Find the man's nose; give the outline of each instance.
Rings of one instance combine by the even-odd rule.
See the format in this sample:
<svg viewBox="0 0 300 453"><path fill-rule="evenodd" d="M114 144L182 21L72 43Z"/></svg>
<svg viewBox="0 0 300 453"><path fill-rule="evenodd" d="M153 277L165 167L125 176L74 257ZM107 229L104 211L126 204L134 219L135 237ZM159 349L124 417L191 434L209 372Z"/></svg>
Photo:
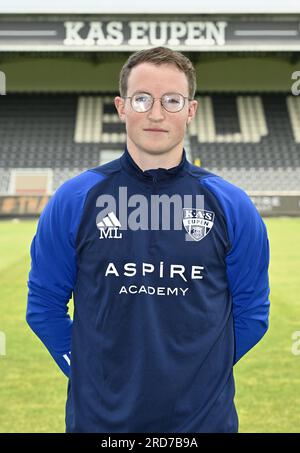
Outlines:
<svg viewBox="0 0 300 453"><path fill-rule="evenodd" d="M165 114L164 113L164 109L161 103L161 100L159 99L154 99L154 101L152 107L149 112L149 119L151 119L154 121L158 121L164 119Z"/></svg>

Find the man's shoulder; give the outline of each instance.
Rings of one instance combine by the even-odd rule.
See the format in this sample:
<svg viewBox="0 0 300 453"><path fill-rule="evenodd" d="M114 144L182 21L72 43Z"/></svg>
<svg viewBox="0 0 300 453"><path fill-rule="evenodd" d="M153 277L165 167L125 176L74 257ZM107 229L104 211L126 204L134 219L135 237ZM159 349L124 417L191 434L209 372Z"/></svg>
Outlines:
<svg viewBox="0 0 300 453"><path fill-rule="evenodd" d="M112 174L119 171L121 166L118 158L112 161L99 166L90 168L75 176L64 181L61 186L57 189L55 193L59 196L65 196L65 195L83 192L84 193L90 190L93 186L102 181L108 177Z"/></svg>
<svg viewBox="0 0 300 453"><path fill-rule="evenodd" d="M115 173L120 171L122 167L121 166L121 161L120 157L118 158L98 166L89 169L88 171L91 172L105 176L108 176Z"/></svg>
<svg viewBox="0 0 300 453"><path fill-rule="evenodd" d="M66 180L55 190L54 195L57 197L62 197L74 194L79 192L83 192L87 189L91 188L95 184L103 178L103 177L99 172L98 174L88 169L77 175Z"/></svg>
<svg viewBox="0 0 300 453"><path fill-rule="evenodd" d="M198 179L204 185L209 185L214 186L217 188L221 188L226 191L233 192L241 192L245 193L245 191L240 187L225 179L220 175L218 173L212 172L205 168L194 165L190 163L189 168L189 174L194 177Z"/></svg>
<svg viewBox="0 0 300 453"><path fill-rule="evenodd" d="M188 172L191 176L201 180L204 178L216 177L217 175L213 173L201 166L197 166L189 162Z"/></svg>
<svg viewBox="0 0 300 453"><path fill-rule="evenodd" d="M202 167L198 167L191 164L190 167L190 174L198 179L200 184L215 195L221 202L221 200L225 203L234 207L237 207L240 203L252 206L253 203L250 197L244 189L225 179L220 175L216 173L211 172L206 169Z"/></svg>

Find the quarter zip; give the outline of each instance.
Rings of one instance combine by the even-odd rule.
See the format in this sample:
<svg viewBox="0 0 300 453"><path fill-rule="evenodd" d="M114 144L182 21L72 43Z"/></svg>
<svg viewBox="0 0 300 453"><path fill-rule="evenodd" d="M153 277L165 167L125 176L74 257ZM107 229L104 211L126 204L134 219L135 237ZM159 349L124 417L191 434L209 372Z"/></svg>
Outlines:
<svg viewBox="0 0 300 453"><path fill-rule="evenodd" d="M164 181L164 183L172 183L174 179L180 176L189 171L190 164L186 158L186 153L184 147L183 149L181 161L177 166L168 169L162 168L155 169L151 169L143 171L135 162L128 151L127 147L125 147L125 151L121 157L120 162L123 168L127 173L143 182L146 186L147 185L151 187L155 183L160 181Z"/></svg>
<svg viewBox="0 0 300 453"><path fill-rule="evenodd" d="M190 171L190 165L186 157L186 153L183 147L182 157L180 163L176 166L168 169L162 168L149 169L144 171L138 166L131 156L126 146L125 151L120 160L121 166L127 174L139 181L139 190L136 192L146 193L149 198L149 209L148 211L150 228L148 245L150 254L154 257L157 255L159 244L161 240L161 224L162 220L159 212L155 213L158 220L156 225L159 229L152 229L151 208L151 197L157 195L163 195L164 191L168 186L176 183L176 180L182 177ZM158 205L158 211L160 208Z"/></svg>

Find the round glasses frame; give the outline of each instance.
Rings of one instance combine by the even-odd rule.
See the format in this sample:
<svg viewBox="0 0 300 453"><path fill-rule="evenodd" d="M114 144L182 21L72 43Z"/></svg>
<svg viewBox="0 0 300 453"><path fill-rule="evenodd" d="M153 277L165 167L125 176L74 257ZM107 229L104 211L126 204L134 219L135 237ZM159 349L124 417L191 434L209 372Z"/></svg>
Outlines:
<svg viewBox="0 0 300 453"><path fill-rule="evenodd" d="M133 110L138 113L144 113L150 111L152 108L155 100L160 100L160 102L162 106L167 112L172 113L177 113L181 111L184 107L186 103L186 100L192 101L193 99L190 98L182 95L183 94L177 93L166 93L160 98L153 98L151 94L143 92L140 92L136 93L132 96L124 96L123 99L130 99L130 103ZM165 96L169 96L172 95L180 96L181 99L183 99L182 107L178 110L172 111L167 109L164 104L163 100ZM151 103L148 109L140 111L141 110L136 110L133 105L133 100L136 95L144 95L146 94L151 99Z"/></svg>

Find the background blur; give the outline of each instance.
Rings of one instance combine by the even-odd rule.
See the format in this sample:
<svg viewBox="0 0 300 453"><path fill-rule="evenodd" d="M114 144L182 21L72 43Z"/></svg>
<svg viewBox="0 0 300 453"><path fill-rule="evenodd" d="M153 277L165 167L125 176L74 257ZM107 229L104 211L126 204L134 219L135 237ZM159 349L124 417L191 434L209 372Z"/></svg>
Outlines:
<svg viewBox="0 0 300 453"><path fill-rule="evenodd" d="M243 188L250 196L263 216L268 229L271 247L270 281L271 285L271 309L270 328L263 340L235 366L236 398L241 432L300 432L300 233L300 5L298 1L235 1L189 2L188 8L177 1L153 2L147 6L136 6L133 1L104 6L95 1L86 1L44 2L11 0L6 6L0 6L0 374L0 432L63 432L67 381L42 344L30 330L25 321L28 273L30 265L29 249L39 215L51 195L65 180L87 169L119 157L123 151L125 140L124 124L120 123L112 99L118 92L118 76L123 63L133 51L162 44L183 52L193 61L197 72L198 86L196 97L199 103L196 119L189 127L185 147L189 160L208 169Z"/></svg>

